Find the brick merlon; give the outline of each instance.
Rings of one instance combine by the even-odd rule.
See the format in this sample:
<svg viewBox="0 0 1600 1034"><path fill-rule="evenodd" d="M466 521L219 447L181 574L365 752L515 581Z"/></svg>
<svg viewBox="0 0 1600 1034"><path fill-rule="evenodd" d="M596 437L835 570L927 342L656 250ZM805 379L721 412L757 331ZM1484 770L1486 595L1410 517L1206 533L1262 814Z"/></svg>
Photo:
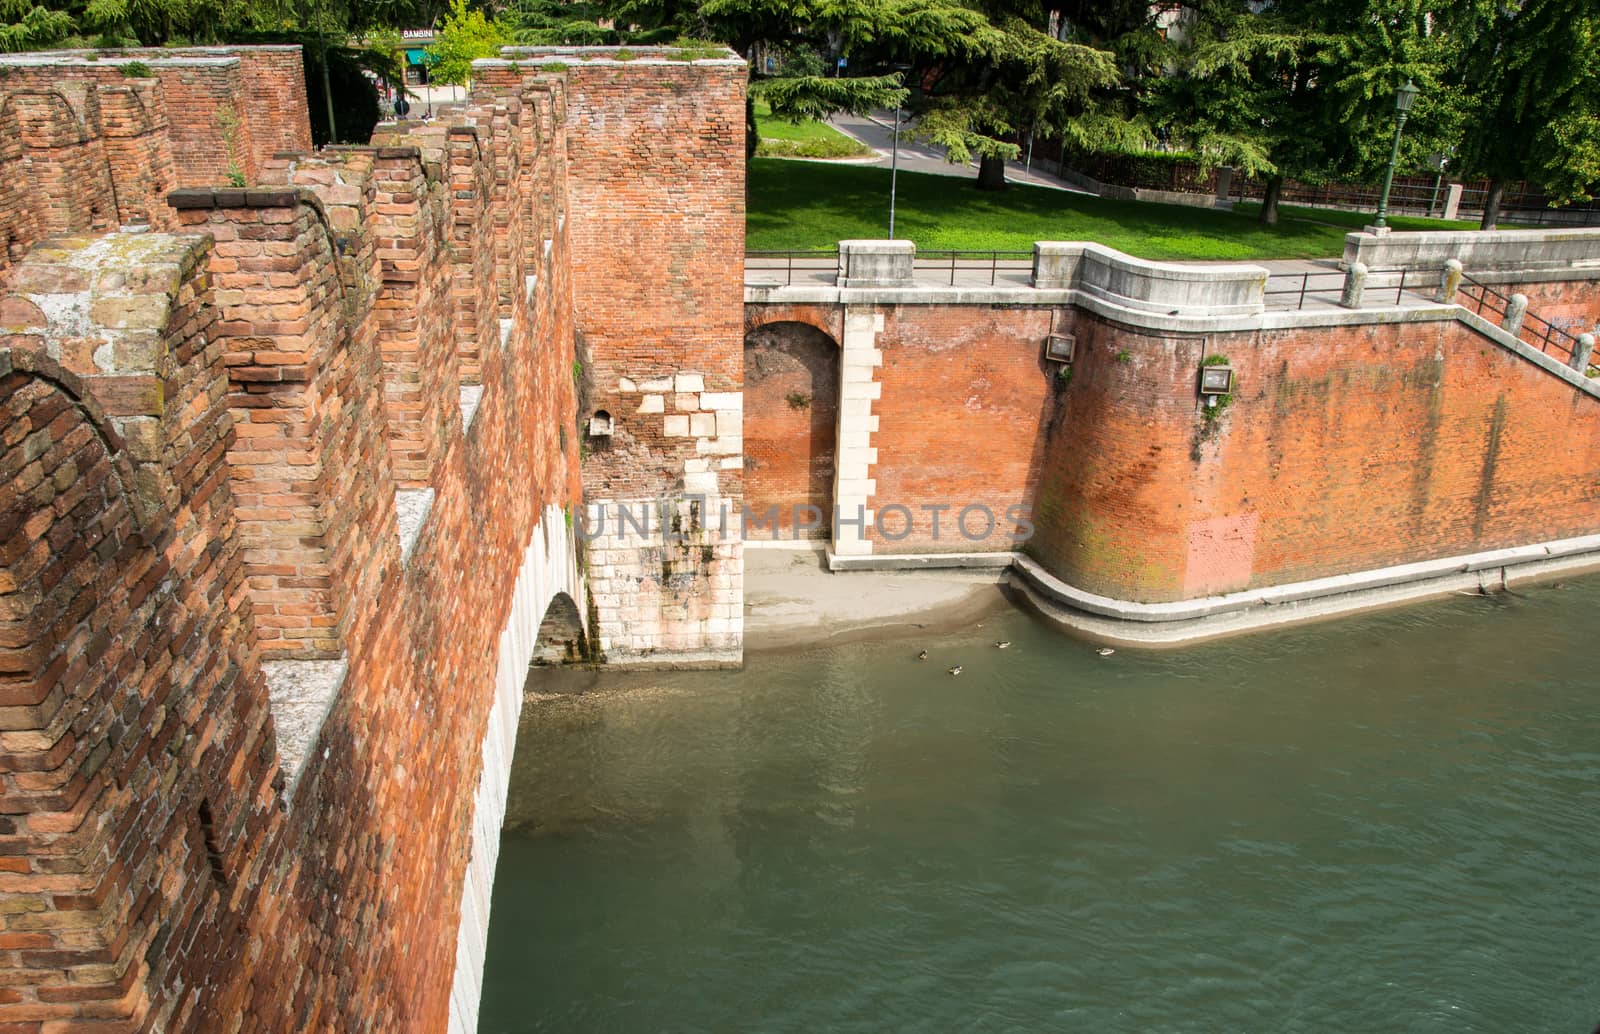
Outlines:
<svg viewBox="0 0 1600 1034"><path fill-rule="evenodd" d="M294 188L266 189L213 188L181 188L166 195L169 206L176 209L270 208L295 207L310 196Z"/></svg>

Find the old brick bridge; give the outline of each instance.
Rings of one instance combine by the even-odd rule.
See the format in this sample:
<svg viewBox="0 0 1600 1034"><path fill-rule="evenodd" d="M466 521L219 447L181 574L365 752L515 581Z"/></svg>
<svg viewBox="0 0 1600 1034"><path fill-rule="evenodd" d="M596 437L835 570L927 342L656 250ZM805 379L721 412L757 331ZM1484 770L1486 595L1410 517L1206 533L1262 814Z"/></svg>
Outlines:
<svg viewBox="0 0 1600 1034"><path fill-rule="evenodd" d="M946 563L1005 565L1049 613L1127 639L1181 636L1583 564L1600 553L1600 388L1587 375L1600 303L1600 237L1592 232L1352 236L1342 269L1287 287L1254 266L1175 267L1084 244L1041 244L1024 264L944 277L899 242L847 242L823 270L745 263L742 60L663 50L518 51L478 64L471 99L439 121L380 125L370 146L311 149L298 49L265 47L0 57L0 957L0 1028L9 1031L472 1031L496 848L523 684L531 663L579 654L614 664L737 665L742 655L744 549L812 533L792 516L810 507L855 518L820 531L835 569ZM933 520L972 503L998 518L940 535ZM1196 384L1214 366L1233 372L1225 402L1209 406ZM747 539L739 511L778 514Z"/></svg>

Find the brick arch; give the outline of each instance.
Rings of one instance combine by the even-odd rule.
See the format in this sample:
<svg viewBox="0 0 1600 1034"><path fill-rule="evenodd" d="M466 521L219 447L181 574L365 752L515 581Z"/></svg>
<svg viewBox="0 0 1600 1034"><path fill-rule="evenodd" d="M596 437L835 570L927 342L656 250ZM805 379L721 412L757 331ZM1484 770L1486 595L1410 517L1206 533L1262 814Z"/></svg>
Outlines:
<svg viewBox="0 0 1600 1034"><path fill-rule="evenodd" d="M27 88L7 92L0 102L0 126L6 125L8 117L13 120L22 157L31 156L22 193L24 205L32 211L34 239L89 230L108 230L116 227L118 214L110 166L101 138L90 128L63 90ZM6 177L24 174L21 168L0 170ZM31 101L43 101L43 106L30 115ZM74 199L70 205L60 204L66 198Z"/></svg>
<svg viewBox="0 0 1600 1034"><path fill-rule="evenodd" d="M745 507L755 515L745 526L746 541L801 538L826 539L832 516L840 378L840 350L833 336L806 320L784 320L747 325L744 350L744 391ZM804 529L808 517L804 507L815 507L821 514L820 528ZM775 506L776 522L768 521L765 516Z"/></svg>
<svg viewBox="0 0 1600 1034"><path fill-rule="evenodd" d="M127 567L142 546L133 508L116 471L117 443L62 377L13 368L0 379L0 497L0 655L0 709L10 741L0 753L0 807L27 848L33 869L17 878L23 891L30 881L43 881L50 893L40 896L47 912L92 908L101 900L121 901L130 881L122 870L109 866L105 825L117 788L92 749L100 738L90 733L114 721L121 706L118 681L127 648L119 634L134 618ZM138 983L144 946L128 935L128 917L113 907L92 924L42 924L34 944L38 968L63 970L56 983L67 983L67 959L96 957L114 968L129 967ZM140 1008L140 994L124 997L129 985L102 977L74 995L90 1017L109 1007ZM0 1003L0 1026L8 1019L6 1005ZM0 352L0 370L9 357Z"/></svg>
<svg viewBox="0 0 1600 1034"><path fill-rule="evenodd" d="M745 332L747 336L761 327L779 323L802 323L812 327L826 335L838 348L842 327L842 307L833 305L784 304L771 306L748 303L745 307Z"/></svg>
<svg viewBox="0 0 1600 1034"><path fill-rule="evenodd" d="M587 639L583 624L583 616L573 597L567 591L557 591L552 597L540 624L533 654L532 666L539 666L572 662L582 659L587 652Z"/></svg>

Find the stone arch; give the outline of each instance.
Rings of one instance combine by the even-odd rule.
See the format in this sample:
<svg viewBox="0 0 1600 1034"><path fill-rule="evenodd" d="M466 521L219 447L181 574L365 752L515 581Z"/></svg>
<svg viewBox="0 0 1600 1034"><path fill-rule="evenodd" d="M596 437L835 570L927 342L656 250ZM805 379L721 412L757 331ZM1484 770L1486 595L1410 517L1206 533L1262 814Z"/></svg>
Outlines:
<svg viewBox="0 0 1600 1034"><path fill-rule="evenodd" d="M588 652L588 644L581 611L571 595L564 591L558 591L552 597L540 624L530 667L536 667L576 662L585 658Z"/></svg>
<svg viewBox="0 0 1600 1034"><path fill-rule="evenodd" d="M758 324L747 329L745 340L745 411L744 434L745 464L745 505L752 515L745 524L746 541L810 539L827 540L832 517L840 375L840 348L834 338L809 321L785 320Z"/></svg>

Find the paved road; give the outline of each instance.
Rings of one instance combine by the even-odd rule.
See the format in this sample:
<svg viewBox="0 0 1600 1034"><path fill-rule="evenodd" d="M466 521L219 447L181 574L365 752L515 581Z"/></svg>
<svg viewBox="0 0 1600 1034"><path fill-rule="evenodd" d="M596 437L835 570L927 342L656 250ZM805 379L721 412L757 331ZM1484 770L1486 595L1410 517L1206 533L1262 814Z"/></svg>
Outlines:
<svg viewBox="0 0 1600 1034"><path fill-rule="evenodd" d="M911 171L976 179L977 163L952 164L946 160L944 149L911 139L906 135L910 125L903 122L898 167ZM872 148L879 156L878 160L869 164L886 166L890 164L893 135L893 113L879 112L869 117L846 114L835 116L828 121L834 127ZM1087 193L1035 167L1029 172L1021 162L1008 162L1007 177L1010 182L1058 189L1081 194Z"/></svg>

